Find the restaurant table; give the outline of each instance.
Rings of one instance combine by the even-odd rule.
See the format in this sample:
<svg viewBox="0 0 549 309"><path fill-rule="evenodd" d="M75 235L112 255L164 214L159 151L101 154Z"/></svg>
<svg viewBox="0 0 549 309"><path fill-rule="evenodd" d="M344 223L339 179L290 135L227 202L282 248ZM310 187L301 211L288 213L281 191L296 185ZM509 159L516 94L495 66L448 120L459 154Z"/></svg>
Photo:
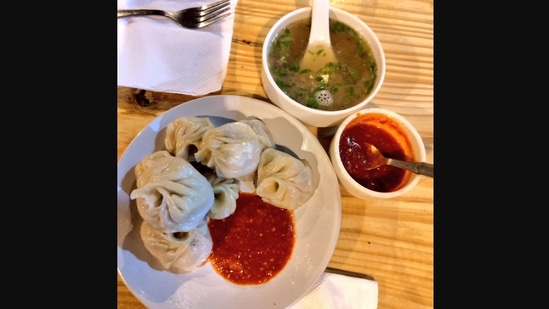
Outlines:
<svg viewBox="0 0 549 309"><path fill-rule="evenodd" d="M434 308L434 286L433 264L434 228L433 177L420 176L420 180L416 187L399 197L390 199L357 199L341 187L342 211L340 234L334 251L328 266L371 275L379 284L378 308ZM332 0L329 5L351 12L368 24L377 35L384 48L387 66L384 84L369 106L389 109L405 117L416 127L425 145L428 163L434 163L433 36L433 0ZM233 34L227 74L221 90L207 95L239 95L269 102L261 83L261 55L262 45L270 27L281 17L296 8L309 6L309 0L239 0L236 8ZM156 117L176 106L197 98L193 96L149 91L118 86L118 161L135 136ZM118 275L118 308L146 308L143 304L133 295ZM307 126L327 150L331 137L325 137L323 133L326 129Z"/></svg>

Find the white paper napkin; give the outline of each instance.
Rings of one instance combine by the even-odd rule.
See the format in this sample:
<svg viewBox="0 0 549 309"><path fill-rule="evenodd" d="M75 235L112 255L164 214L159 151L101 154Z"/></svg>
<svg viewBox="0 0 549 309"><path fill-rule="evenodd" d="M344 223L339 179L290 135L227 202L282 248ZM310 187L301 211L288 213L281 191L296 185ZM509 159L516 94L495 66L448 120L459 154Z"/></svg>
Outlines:
<svg viewBox="0 0 549 309"><path fill-rule="evenodd" d="M329 273L323 273L317 285L306 295L288 308L289 309L360 309L376 309L378 304L378 285L376 281L337 274Z"/></svg>
<svg viewBox="0 0 549 309"><path fill-rule="evenodd" d="M203 95L220 90L226 75L232 37L235 12L237 0L231 0L231 15L220 21L201 29L186 29L166 17L132 17L118 18L118 85L147 90L191 95L196 96ZM172 11L211 3L218 0L118 0L118 9L158 9Z"/></svg>

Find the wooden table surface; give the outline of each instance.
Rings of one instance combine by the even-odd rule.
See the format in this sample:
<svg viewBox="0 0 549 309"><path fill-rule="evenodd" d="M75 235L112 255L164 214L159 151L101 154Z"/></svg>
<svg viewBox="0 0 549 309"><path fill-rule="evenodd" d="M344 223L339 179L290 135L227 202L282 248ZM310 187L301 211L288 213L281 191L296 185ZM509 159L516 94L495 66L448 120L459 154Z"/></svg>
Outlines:
<svg viewBox="0 0 549 309"><path fill-rule="evenodd" d="M434 219L433 190L433 179L422 176L417 187L398 198L387 200L373 198L365 200L354 198L340 186L342 201L342 217L340 235L333 255L328 266L372 275L379 284L379 308L433 308L433 223ZM370 106L382 107L396 112L408 119L418 130L425 144L428 162L434 163L433 43L433 0L330 0L331 6L351 12L367 23L379 37L385 51L387 66L385 82ZM236 7L234 29L226 79L221 90L210 95L224 94L246 96L269 102L261 83L261 49L266 34L277 19L292 10L310 5L308 0L239 0ZM118 160L138 132L155 118L171 108L197 98L192 96L146 91L145 96L151 104L145 107L136 102L135 95L139 90L118 86ZM132 294L118 275L118 308L146 308ZM329 139L319 137L320 143L327 147ZM318 128L307 127L316 135Z"/></svg>

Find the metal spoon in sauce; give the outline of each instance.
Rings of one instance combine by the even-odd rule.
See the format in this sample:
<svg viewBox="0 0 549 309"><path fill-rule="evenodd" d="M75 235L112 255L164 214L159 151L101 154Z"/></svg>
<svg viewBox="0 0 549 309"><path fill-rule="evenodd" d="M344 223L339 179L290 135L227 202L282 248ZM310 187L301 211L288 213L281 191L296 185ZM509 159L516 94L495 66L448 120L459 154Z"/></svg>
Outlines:
<svg viewBox="0 0 549 309"><path fill-rule="evenodd" d="M417 174L432 177L434 178L434 165L429 163L421 162L411 162L394 159L385 157L374 145L367 143L366 142L365 146L370 148L369 157L371 159L368 166L367 170L371 170L384 165L388 165L411 171Z"/></svg>
<svg viewBox="0 0 549 309"><path fill-rule="evenodd" d="M301 69L310 69L314 73L323 68L327 63L331 62L336 63L336 58L332 48L329 29L329 13L330 11L329 0L313 0L311 30L308 45L301 63Z"/></svg>

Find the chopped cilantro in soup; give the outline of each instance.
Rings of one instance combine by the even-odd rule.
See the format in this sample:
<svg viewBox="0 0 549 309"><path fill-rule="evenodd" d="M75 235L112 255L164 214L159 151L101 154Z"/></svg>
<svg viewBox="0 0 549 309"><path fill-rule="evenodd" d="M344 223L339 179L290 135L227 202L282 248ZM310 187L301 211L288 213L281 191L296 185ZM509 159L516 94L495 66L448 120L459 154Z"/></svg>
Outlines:
<svg viewBox="0 0 549 309"><path fill-rule="evenodd" d="M337 63L330 62L317 72L301 68L300 63L306 50L311 26L310 19L305 19L296 22L281 30L276 36L271 46L268 57L268 63L271 75L281 90L294 100L308 107L324 110L342 110L355 105L364 100L371 91L377 77L377 66L371 49L367 42L352 28L341 22L330 20L330 37L333 49L337 59Z"/></svg>

